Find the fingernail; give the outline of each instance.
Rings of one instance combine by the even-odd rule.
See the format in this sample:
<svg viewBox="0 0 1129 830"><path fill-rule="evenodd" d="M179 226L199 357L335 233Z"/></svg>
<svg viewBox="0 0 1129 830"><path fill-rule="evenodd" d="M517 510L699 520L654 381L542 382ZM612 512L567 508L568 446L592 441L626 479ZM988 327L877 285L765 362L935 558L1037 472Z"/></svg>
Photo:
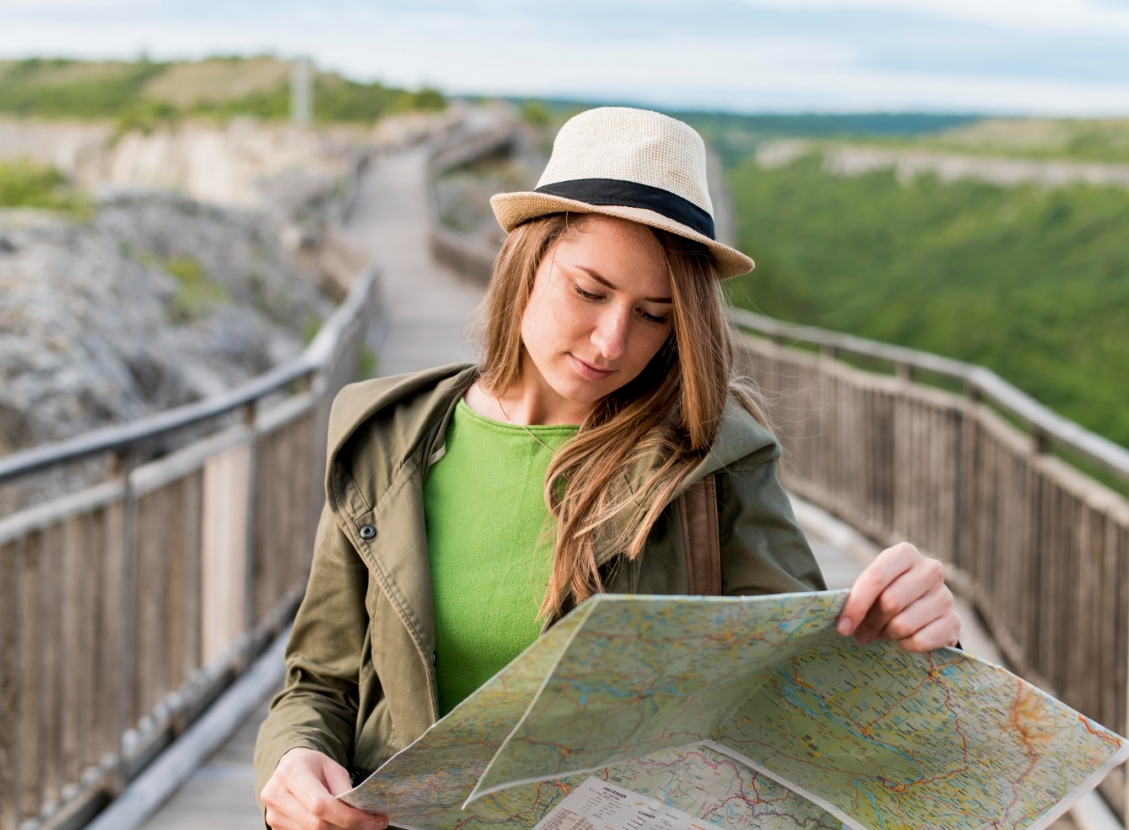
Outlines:
<svg viewBox="0 0 1129 830"><path fill-rule="evenodd" d="M843 635L847 635L851 630L852 622L849 618L843 617L839 619L837 626L837 631Z"/></svg>
<svg viewBox="0 0 1129 830"><path fill-rule="evenodd" d="M362 830L383 830L381 829L387 826L374 820L369 820L362 823Z"/></svg>

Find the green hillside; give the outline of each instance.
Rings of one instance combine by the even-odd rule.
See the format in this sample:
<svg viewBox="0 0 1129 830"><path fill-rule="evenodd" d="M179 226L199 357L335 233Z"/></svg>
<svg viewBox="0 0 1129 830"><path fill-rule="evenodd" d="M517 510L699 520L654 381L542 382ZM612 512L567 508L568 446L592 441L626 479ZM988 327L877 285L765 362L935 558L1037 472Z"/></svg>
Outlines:
<svg viewBox="0 0 1129 830"><path fill-rule="evenodd" d="M761 169L750 157L729 175L739 222L741 247L757 260L756 272L732 284L734 301L772 316L857 334L986 365L1062 414L1124 445L1129 445L1129 200L1129 191L1118 187L1007 188L969 181L943 184L930 175L900 184L890 170L850 178L826 174L817 155L809 155L778 169Z"/></svg>
<svg viewBox="0 0 1129 830"><path fill-rule="evenodd" d="M95 62L36 58L0 64L0 114L48 118L115 119L124 127L149 127L155 123L187 117L228 117L244 114L270 119L287 118L290 110L290 63L268 56L215 58L194 62ZM410 91L373 83L359 83L332 73L317 72L314 77L313 116L319 122L368 122L390 112L418 109L440 109L446 104L442 95L433 89Z"/></svg>
<svg viewBox="0 0 1129 830"><path fill-rule="evenodd" d="M755 115L697 112L673 112L669 114L691 123L718 154L724 164L731 166L738 164L767 140L790 138L884 141L901 144L927 140L964 128L974 128L982 119L978 116L941 115L917 113L802 114L794 115L761 114Z"/></svg>
<svg viewBox="0 0 1129 830"><path fill-rule="evenodd" d="M987 119L934 133L922 133L912 136L888 134L883 136L866 136L865 143L899 148L968 154L1038 159L1060 159L1080 162L1129 163L1129 118L1116 119Z"/></svg>

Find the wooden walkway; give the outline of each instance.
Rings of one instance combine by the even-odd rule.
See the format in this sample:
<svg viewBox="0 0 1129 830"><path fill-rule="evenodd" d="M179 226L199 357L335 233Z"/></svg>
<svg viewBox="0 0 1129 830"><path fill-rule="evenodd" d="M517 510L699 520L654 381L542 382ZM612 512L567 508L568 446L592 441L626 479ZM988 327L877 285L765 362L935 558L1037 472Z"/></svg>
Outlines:
<svg viewBox="0 0 1129 830"><path fill-rule="evenodd" d="M471 332L474 312L483 290L433 262L428 254L425 151L415 149L384 157L372 165L362 183L348 230L354 241L372 254L383 269L383 297L387 318L380 354L379 375L391 375L474 358ZM261 830L263 824L255 802L252 755L256 731L266 714L266 701L207 764L145 825L146 830ZM796 511L831 588L848 588L876 551L857 533L806 502L796 502ZM1000 663L999 654L988 636L977 626L970 608L961 609L966 625L961 637L966 650ZM1055 824L1052 830L1074 830L1069 818Z"/></svg>
<svg viewBox="0 0 1129 830"><path fill-rule="evenodd" d="M378 374L394 375L458 361L474 360L471 332L474 311L482 295L481 287L467 282L431 260L427 238L426 161L424 149L416 149L380 159L361 184L348 230L352 242L371 253L382 270L381 288L387 326L380 349Z"/></svg>

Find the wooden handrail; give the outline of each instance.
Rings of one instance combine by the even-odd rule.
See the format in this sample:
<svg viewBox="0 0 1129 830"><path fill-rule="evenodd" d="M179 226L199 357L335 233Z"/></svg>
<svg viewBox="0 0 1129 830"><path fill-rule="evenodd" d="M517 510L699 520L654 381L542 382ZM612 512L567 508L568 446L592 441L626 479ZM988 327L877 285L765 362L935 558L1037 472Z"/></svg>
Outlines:
<svg viewBox="0 0 1129 830"><path fill-rule="evenodd" d="M77 828L137 774L238 675L292 616L305 586L321 504L326 427L335 392L354 379L368 327L379 314L378 272L330 219L319 263L345 298L304 351L289 362L224 393L146 418L0 458L0 481L19 487L35 474L100 454L126 453L133 447L184 430L157 458L107 466L108 479L67 495L35 499L0 519L0 713L0 830ZM358 186L359 164L350 177L343 217ZM237 411L244 417L213 420Z"/></svg>
<svg viewBox="0 0 1129 830"><path fill-rule="evenodd" d="M1049 409L987 368L920 351L808 326L783 322L743 309L732 308L728 311L731 323L742 329L757 332L774 340L803 343L852 355L880 360L962 382L969 396L989 401L1019 419L1044 443L1048 439L1078 454L1129 481L1129 450L1080 426Z"/></svg>

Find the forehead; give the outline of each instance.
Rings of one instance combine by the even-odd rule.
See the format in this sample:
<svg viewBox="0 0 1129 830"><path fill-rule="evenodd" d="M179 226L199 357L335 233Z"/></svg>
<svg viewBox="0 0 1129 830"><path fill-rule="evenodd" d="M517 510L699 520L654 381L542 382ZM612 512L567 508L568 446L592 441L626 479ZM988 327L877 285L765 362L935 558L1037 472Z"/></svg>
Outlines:
<svg viewBox="0 0 1129 830"><path fill-rule="evenodd" d="M561 267L577 269L589 269L598 273L618 289L643 296L669 296L669 274L665 255L661 244L649 227L627 220L596 214L588 214L574 220L567 231L554 246L551 257Z"/></svg>

